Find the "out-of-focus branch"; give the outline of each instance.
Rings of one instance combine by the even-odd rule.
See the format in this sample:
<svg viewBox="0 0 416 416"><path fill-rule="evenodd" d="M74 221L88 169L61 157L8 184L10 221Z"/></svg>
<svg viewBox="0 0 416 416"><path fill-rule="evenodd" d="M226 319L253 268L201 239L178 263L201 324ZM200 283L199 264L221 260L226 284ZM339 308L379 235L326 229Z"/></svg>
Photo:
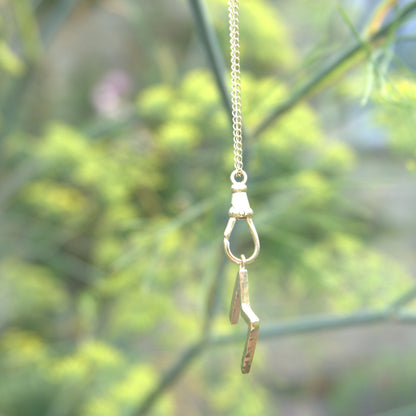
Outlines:
<svg viewBox="0 0 416 416"><path fill-rule="evenodd" d="M136 411L132 413L138 416L146 415L152 408L155 403L172 384L179 378L182 373L184 373L189 366L201 353L207 345L205 342L200 340L185 350L174 364L161 379L159 383L156 387L145 399L140 405Z"/></svg>
<svg viewBox="0 0 416 416"><path fill-rule="evenodd" d="M226 71L226 67L219 43L218 38L212 25L209 21L209 18L202 0L188 0L193 14L195 25L207 55L208 61L214 76L217 87L221 97L221 100L229 118L232 127L232 117L233 119L231 101L224 77ZM243 137L248 137L248 133L243 125Z"/></svg>
<svg viewBox="0 0 416 416"><path fill-rule="evenodd" d="M304 333L335 329L340 329L345 327L363 325L367 325L381 322L387 319L389 315L387 311L378 311L376 312L365 312L342 316L321 316L296 319L284 323L276 323L262 326L259 335L259 339L275 338ZM239 341L243 338L245 334L227 334L214 337L210 342L214 345L223 345Z"/></svg>
<svg viewBox="0 0 416 416"><path fill-rule="evenodd" d="M416 287L413 287L408 291L398 298L392 303L390 307L393 311L393 312L397 312L416 298Z"/></svg>
<svg viewBox="0 0 416 416"><path fill-rule="evenodd" d="M340 54L328 62L319 72L314 75L296 90L287 100L282 103L255 128L252 135L256 137L269 127L273 123L292 109L326 81L332 75L343 67L344 71L349 68L349 63L361 53L364 52L368 44L373 45L388 35L390 31L396 28L406 20L411 15L416 12L416 1L413 1L401 10L397 14L391 21L372 34L365 42L359 41L347 48Z"/></svg>
<svg viewBox="0 0 416 416"><path fill-rule="evenodd" d="M416 413L416 404L412 404L412 405L395 409L385 412L375 414L374 416L414 416Z"/></svg>
<svg viewBox="0 0 416 416"><path fill-rule="evenodd" d="M228 91L224 78L224 76L226 69L224 61L216 34L210 22L202 0L189 0L190 7L194 18L196 28L201 39L204 48L207 55L209 64L214 75L217 86L220 93L223 104L231 121L232 119L232 109Z"/></svg>
<svg viewBox="0 0 416 416"><path fill-rule="evenodd" d="M0 113L4 122L2 129L2 136L7 136L16 124L22 111L23 107L22 102L31 84L32 84L41 55L40 53L36 56L32 56L26 63L26 71L25 75L15 81L4 95L0 104ZM45 20L39 23L39 29L43 42L43 46L47 46L51 43L62 26L71 13L73 9L80 0L63 0L55 3Z"/></svg>
<svg viewBox="0 0 416 416"><path fill-rule="evenodd" d="M342 316L335 316L333 315L301 318L281 323L274 323L267 325L263 325L260 332L260 339L276 338L305 333L342 329L342 328L378 324L391 321L392 322L407 324L416 324L416 314L399 310L416 298L416 287L412 287L411 289L396 299L387 308L377 311L364 311ZM135 414L139 416L145 415L151 408L154 403L177 378L187 369L194 359L198 357L209 346L220 346L231 343L242 341L246 334L244 333L220 335L209 337L209 329L197 343L188 348L161 380L157 387L154 390L145 400Z"/></svg>
<svg viewBox="0 0 416 416"><path fill-rule="evenodd" d="M400 310L416 298L416 287L412 287L405 293L396 299L389 305L385 309L372 311L364 311L342 316L336 316L332 315L302 318L282 323L276 323L262 326L259 338L261 339L274 338L304 333L326 330L340 329L345 327L367 325L390 321L400 323L416 323L416 314L402 311ZM213 345L221 345L240 341L244 335L229 334L214 337L210 340Z"/></svg>
<svg viewBox="0 0 416 416"><path fill-rule="evenodd" d="M186 349L172 366L162 377L159 382L139 406L133 414L140 416L146 415L152 408L154 404L164 393L188 368L197 357L203 353L205 349L211 345L210 341L212 321L218 305L218 299L221 292L220 288L224 273L225 265L225 256L221 250L221 254L218 264L213 275L213 279L211 287L207 296L205 312L201 328L202 330L198 341L197 341Z"/></svg>

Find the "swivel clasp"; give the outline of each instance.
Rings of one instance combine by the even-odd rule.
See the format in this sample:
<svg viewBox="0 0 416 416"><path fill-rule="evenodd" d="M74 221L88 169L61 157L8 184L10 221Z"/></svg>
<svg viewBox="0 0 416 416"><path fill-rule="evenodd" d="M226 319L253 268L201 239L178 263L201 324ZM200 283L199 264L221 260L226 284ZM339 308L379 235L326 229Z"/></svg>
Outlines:
<svg viewBox="0 0 416 416"><path fill-rule="evenodd" d="M241 265L242 263L242 257L237 257L231 252L230 243L230 237L235 224L238 219L245 219L252 237L254 245L254 251L252 255L245 260L245 264L248 264L254 261L258 255L260 250L260 244L258 235L252 219L253 211L250 206L247 195L247 188L246 183L247 179L247 175L244 170L239 171L235 170L231 173L232 193L231 207L229 211L229 220L224 232L224 246L227 256L234 262ZM241 174L243 177L242 181L237 181L235 177Z"/></svg>

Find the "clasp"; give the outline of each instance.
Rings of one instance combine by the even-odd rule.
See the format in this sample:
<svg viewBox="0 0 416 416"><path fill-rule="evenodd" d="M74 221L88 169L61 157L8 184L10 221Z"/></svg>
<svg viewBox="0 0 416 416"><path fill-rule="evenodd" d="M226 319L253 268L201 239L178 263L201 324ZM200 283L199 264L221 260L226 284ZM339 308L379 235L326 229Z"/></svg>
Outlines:
<svg viewBox="0 0 416 416"><path fill-rule="evenodd" d="M229 211L229 217L230 217L224 232L224 246L227 256L234 262L241 265L242 263L242 259L237 257L231 252L230 243L230 237L235 224L238 219L245 219L252 237L254 245L254 251L252 255L245 260L246 265L252 262L258 257L260 249L260 244L258 235L252 219L253 211L250 206L247 195L247 188L246 184L247 178L245 171L240 171L234 170L231 175L232 188L232 194L231 207ZM237 181L236 177L241 173L243 177L242 181Z"/></svg>

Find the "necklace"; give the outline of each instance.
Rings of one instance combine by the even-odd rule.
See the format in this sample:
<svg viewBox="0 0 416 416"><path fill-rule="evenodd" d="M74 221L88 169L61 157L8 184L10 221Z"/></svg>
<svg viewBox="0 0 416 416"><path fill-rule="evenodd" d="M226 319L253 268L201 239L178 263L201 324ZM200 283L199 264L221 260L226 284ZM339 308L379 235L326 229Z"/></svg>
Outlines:
<svg viewBox="0 0 416 416"><path fill-rule="evenodd" d="M227 256L239 266L231 303L230 314L230 322L235 325L238 321L240 313L248 325L248 330L242 359L241 368L242 373L248 373L250 370L256 346L259 330L259 319L250 306L248 287L248 274L246 265L254 261L260 252L260 242L252 219L253 211L250 207L247 195L247 175L243 168L243 147L241 101L239 24L238 12L239 8L239 0L228 0L231 60L231 76L232 92L231 90L234 154L234 169L230 176L232 196L228 222L224 232L224 246ZM242 219L246 221L254 243L254 253L247 259L243 254L238 258L231 252L230 243L230 237L236 221Z"/></svg>

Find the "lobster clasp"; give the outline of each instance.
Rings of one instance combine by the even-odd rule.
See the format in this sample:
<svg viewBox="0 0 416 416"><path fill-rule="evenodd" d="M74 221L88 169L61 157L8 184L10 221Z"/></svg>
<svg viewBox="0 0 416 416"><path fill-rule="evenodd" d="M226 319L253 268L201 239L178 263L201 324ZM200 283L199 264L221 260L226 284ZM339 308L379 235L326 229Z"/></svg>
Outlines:
<svg viewBox="0 0 416 416"><path fill-rule="evenodd" d="M240 259L232 254L230 246L230 237L235 224L238 219L245 219L254 242L254 251L252 255L245 260L246 264L253 262L258 255L260 250L260 243L256 229L252 220L253 212L249 204L247 193L247 188L246 183L247 179L247 175L244 171L240 171L243 176L242 181L238 181L234 178L240 173L236 170L231 173L232 193L231 207L229 211L229 217L230 217L224 232L224 246L227 256L234 262L238 264L242 264L241 255Z"/></svg>

